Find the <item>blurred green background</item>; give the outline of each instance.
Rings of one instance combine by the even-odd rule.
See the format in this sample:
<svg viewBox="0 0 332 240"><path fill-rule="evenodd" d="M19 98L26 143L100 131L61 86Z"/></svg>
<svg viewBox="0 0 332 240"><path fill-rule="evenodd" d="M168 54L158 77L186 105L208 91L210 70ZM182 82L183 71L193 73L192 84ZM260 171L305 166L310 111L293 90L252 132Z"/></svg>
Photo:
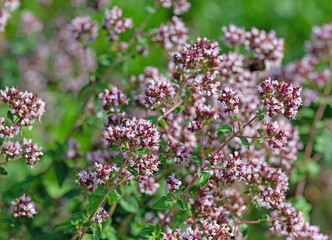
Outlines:
<svg viewBox="0 0 332 240"><path fill-rule="evenodd" d="M181 17L188 27L190 40L194 40L198 37L206 37L212 40L220 40L222 26L232 23L247 28L256 27L268 31L275 30L278 37L285 38L285 55L284 64L301 58L304 54L304 45L309 36L311 29L314 25L321 25L332 21L332 0L189 0L191 7L189 11ZM46 39L51 39L55 36L54 19L59 16L69 21L77 15L89 15L100 23L104 14L102 10L96 11L89 9L72 7L69 0L56 0L48 7L42 6L38 0L23 0L20 9L14 12L9 20L6 32L0 34L0 88L9 85L20 86L20 75L17 60L20 56L27 56L37 48L38 42L34 36L25 37L19 33L20 13L23 9L29 9L43 21L44 29L42 33ZM43 204L45 208L52 206L57 206L60 197L71 198L67 191L75 185L73 181L76 173L69 173L70 175L61 187L58 185L54 171L49 171L47 175L40 180L38 173L44 173L51 161L50 153L46 155L33 172L18 162L8 165L8 172L12 175L7 179L1 179L0 191L6 193L2 195L2 201L11 201L14 195L27 189L35 188L36 193L35 198L38 204ZM79 108L80 102L77 97L67 93L59 93L54 86L49 86L48 93L50 98L45 100L52 102L48 108L49 113L43 119L43 128L36 123L32 133L26 133L45 149L55 148L52 144L56 141L61 142L73 123ZM320 225L322 232L332 232L332 209L331 198L332 181L322 184L327 178L331 178L331 170L327 171L316 180L309 183L309 189L313 192L305 192L307 198L314 205L311 209L305 202L303 208L311 215L311 223ZM168 54L160 48L152 47L148 57L136 57L117 67L112 74L112 82L119 82L124 77L128 78L132 74L136 75L142 72L143 68L150 65L166 71ZM154 5L152 0L113 0L110 4L122 7L125 17L132 17L136 26L142 22L146 15L145 7ZM96 118L84 124L75 135L84 148L92 144L88 129L93 126L97 136L102 126L101 121ZM43 224L54 217L46 230L51 232L53 227L64 219L68 219L68 215L57 215L57 210L53 208L46 214L42 214L36 218L34 223L42 230ZM170 10L160 9L157 14L153 16L146 29L157 27L163 22L169 21L172 15ZM90 46L99 54L104 53L106 41L101 37ZM257 234L262 230L258 228L249 239L262 239L262 234ZM326 187L331 188L327 195L318 197L319 191ZM74 204L68 203L64 208L75 211ZM132 35L130 31L123 36L126 40ZM221 42L221 48L227 50L226 46ZM41 234L38 239L49 236ZM78 194L74 199L80 201ZM102 67L97 71L103 71ZM332 137L329 133L327 138ZM68 194L63 197L64 192ZM5 113L6 109L0 112Z"/></svg>

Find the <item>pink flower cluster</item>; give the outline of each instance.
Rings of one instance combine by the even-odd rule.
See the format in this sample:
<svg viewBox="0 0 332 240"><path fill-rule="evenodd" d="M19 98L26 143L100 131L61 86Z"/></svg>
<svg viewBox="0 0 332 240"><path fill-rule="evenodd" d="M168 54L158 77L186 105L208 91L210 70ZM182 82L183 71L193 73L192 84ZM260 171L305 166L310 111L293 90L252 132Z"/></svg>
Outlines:
<svg viewBox="0 0 332 240"><path fill-rule="evenodd" d="M271 216L272 226L270 230L277 236L285 236L289 239L314 239L325 240L329 239L329 237L320 233L319 227L315 226L311 226L308 222L305 221L302 215L302 212L297 212L295 208L289 203L283 203L278 210L272 211Z"/></svg>
<svg viewBox="0 0 332 240"><path fill-rule="evenodd" d="M282 113L287 119L294 119L299 107L302 103L300 95L302 89L298 87L294 87L291 83L279 82L275 80L267 79L258 86L258 90L262 97L262 103L269 116L272 117L276 116L278 113Z"/></svg>
<svg viewBox="0 0 332 240"><path fill-rule="evenodd" d="M170 100L174 97L176 90L176 85L171 82L167 80L164 76L160 75L159 74L158 78L149 78L149 82L145 91L145 96L144 94L145 102L145 106L146 108L155 109L159 109L163 111L164 112L170 107L169 100Z"/></svg>
<svg viewBox="0 0 332 240"><path fill-rule="evenodd" d="M224 35L221 39L229 46L236 46L245 45L247 50L253 51L255 60L262 61L268 60L272 64L278 66L280 65L283 59L284 55L283 53L284 49L284 40L277 37L274 31L266 33L264 30L260 30L254 27L249 31L245 31L245 28L240 28L232 24L227 27L222 28Z"/></svg>
<svg viewBox="0 0 332 240"><path fill-rule="evenodd" d="M168 226L166 229L166 232L163 232L163 240L197 240L201 239L214 240L231 240L231 229L226 225L221 225L219 224L215 221L208 221L204 220L199 229L197 226L196 228L188 227L182 234L181 229L176 229L175 231L171 230Z"/></svg>
<svg viewBox="0 0 332 240"><path fill-rule="evenodd" d="M311 33L310 40L307 44L307 49L308 49L310 53L319 58L324 58L322 59L328 60L331 58L332 54L332 23L328 23L330 24L324 24L324 25L320 27L318 26L314 26Z"/></svg>
<svg viewBox="0 0 332 240"><path fill-rule="evenodd" d="M92 21L90 17L88 16L78 16L72 20L69 26L69 30L70 30L74 38L80 41L91 43L92 42L96 39L98 32L98 26L96 22Z"/></svg>
<svg viewBox="0 0 332 240"><path fill-rule="evenodd" d="M181 19L176 16L173 16L171 21L170 21L165 24L162 23L159 28L150 30L151 38L152 42L158 42L162 43L163 48L167 50L174 49L175 49L184 45L185 45L188 37L187 35L187 31L188 31Z"/></svg>
<svg viewBox="0 0 332 240"><path fill-rule="evenodd" d="M216 71L211 74L212 73L208 72L205 74L199 74L194 77L189 79L189 85L192 86L193 91L198 94L201 95L205 94L209 96L215 95L217 92L218 87L220 86L220 82L219 82L217 77L218 75Z"/></svg>
<svg viewBox="0 0 332 240"><path fill-rule="evenodd" d="M175 15L180 15L188 11L191 5L190 4L187 0L156 0L161 3L162 7L167 8L172 8Z"/></svg>
<svg viewBox="0 0 332 240"><path fill-rule="evenodd" d="M149 177L153 176L153 172L159 170L158 167L159 164L158 157L157 155L149 155L145 154L141 156L134 156L130 161L130 165L134 168L137 173L138 177L138 181L141 182L147 181Z"/></svg>
<svg viewBox="0 0 332 240"><path fill-rule="evenodd" d="M215 172L216 175L222 182L227 183L232 183L236 180L244 180L245 174L244 176L245 166L243 162L242 162L238 153L239 152L234 152L234 155L232 154L229 155L229 159L222 162L222 169Z"/></svg>
<svg viewBox="0 0 332 240"><path fill-rule="evenodd" d="M21 92L17 89L13 87L11 88L6 87L6 89L0 91L0 100L9 105L11 109L11 114L15 116L18 119L14 119L13 126L14 128L10 128L9 132L13 132L16 127L28 126L30 129L35 119L40 121L45 111L45 103L39 98L37 94L35 94L25 91L26 92ZM1 126L0 129L1 131Z"/></svg>
<svg viewBox="0 0 332 240"><path fill-rule="evenodd" d="M91 218L91 221L96 222L98 222L100 224L109 217L109 215L105 210L105 209L101 207L102 208L99 208L98 212L95 216Z"/></svg>
<svg viewBox="0 0 332 240"><path fill-rule="evenodd" d="M75 181L80 187L84 188L89 191L94 192L98 186L100 184L105 185L110 179L110 175L115 171L115 167L113 166L107 165L103 165L99 163L96 162L94 163L95 171L89 173L84 170L83 170L77 174L79 178Z"/></svg>
<svg viewBox="0 0 332 240"><path fill-rule="evenodd" d="M239 46L245 44L246 40L246 30L243 28L238 27L233 24L228 25L230 26L224 26L223 25L222 30L224 33L223 37L220 39L224 42L230 47L235 46Z"/></svg>
<svg viewBox="0 0 332 240"><path fill-rule="evenodd" d="M117 41L119 38L119 34L120 34L132 28L133 26L133 22L131 18L123 18L122 15L122 10L118 6L114 6L110 11L108 8L105 12L105 17L103 23L103 28L108 31L109 35L109 40L112 41Z"/></svg>
<svg viewBox="0 0 332 240"><path fill-rule="evenodd" d="M239 104L240 100L238 99L242 96L239 93L234 91L233 89L226 87L225 89L221 90L221 92L218 98L218 101L221 103L224 110L224 112L228 113L233 116L234 115L238 113L239 109Z"/></svg>
<svg viewBox="0 0 332 240"><path fill-rule="evenodd" d="M103 100L102 101L102 106L101 106L103 110L111 112L120 112L120 107L124 105L128 105L129 101L129 100L123 93L123 92L116 87L114 87L110 89L105 89L103 93L102 91L99 95L99 99Z"/></svg>
<svg viewBox="0 0 332 240"><path fill-rule="evenodd" d="M23 196L20 197L15 200L17 201L13 201L12 200L11 205L14 206L13 215L15 218L23 217L21 216L26 216L30 218L34 218L32 217L37 214L37 212L35 204L31 199L31 197L27 196L24 193Z"/></svg>
<svg viewBox="0 0 332 240"><path fill-rule="evenodd" d="M279 131L277 122L273 122L275 123L267 123L266 126L266 130L268 138L268 143L272 150L276 152L280 152L279 151L287 146L287 142L288 132L284 132L283 130L280 130Z"/></svg>
<svg viewBox="0 0 332 240"><path fill-rule="evenodd" d="M286 197L285 195L288 188L288 176L280 169L271 167L268 163L262 162L254 164L255 163L248 164L244 171L246 182L248 184L254 184L257 188L258 194L255 199L265 208L277 208L284 202Z"/></svg>
<svg viewBox="0 0 332 240"><path fill-rule="evenodd" d="M185 45L179 52L175 52L171 54L170 70L175 73L177 72L184 73L194 73L200 72L204 73L209 70L216 68L220 65L222 59L219 53L220 50L218 42L214 42L210 41L206 38L197 38L197 42L190 45Z"/></svg>
<svg viewBox="0 0 332 240"><path fill-rule="evenodd" d="M6 155L9 160L15 160L24 159L27 166L28 164L32 170L34 164L36 164L40 160L40 156L42 156L44 152L41 152L41 148L39 147L34 143L32 143L32 141L33 140L24 138L22 145L19 141L11 142L9 141L4 143L3 147L0 152Z"/></svg>
<svg viewBox="0 0 332 240"><path fill-rule="evenodd" d="M150 121L143 119L136 120L134 117L134 119L126 121L122 126L118 126L110 127L104 132L104 136L107 144L111 144L120 145L123 143L128 143L129 148L134 149L141 147L155 150L159 150L159 133L156 127L152 125Z"/></svg>
<svg viewBox="0 0 332 240"><path fill-rule="evenodd" d="M284 56L283 52L284 50L284 39L279 39L274 31L267 33L263 30L260 30L256 28L252 28L250 32L247 32L246 37L246 45L247 49L253 51L256 58L260 60L268 60L277 65L280 65Z"/></svg>
<svg viewBox="0 0 332 240"><path fill-rule="evenodd" d="M166 184L165 189L166 194L168 194L171 190L174 194L176 192L182 184L182 183L179 179L175 177L175 173L174 173L170 176L169 176L167 180L163 182Z"/></svg>

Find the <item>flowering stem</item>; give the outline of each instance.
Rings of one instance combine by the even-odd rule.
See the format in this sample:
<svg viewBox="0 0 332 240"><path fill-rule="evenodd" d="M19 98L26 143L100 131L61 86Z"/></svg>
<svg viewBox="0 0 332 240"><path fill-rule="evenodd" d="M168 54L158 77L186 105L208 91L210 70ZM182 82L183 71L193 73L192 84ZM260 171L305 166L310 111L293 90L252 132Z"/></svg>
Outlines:
<svg viewBox="0 0 332 240"><path fill-rule="evenodd" d="M182 194L179 199L181 199L186 195L189 190L193 185L198 178L198 174L196 173L192 181L191 182L186 188ZM173 206L169 211L159 223L160 226L163 226L167 219L175 208L177 207Z"/></svg>
<svg viewBox="0 0 332 240"><path fill-rule="evenodd" d="M242 130L240 129L232 134L221 146L216 152L220 152L225 146L227 146L228 143L241 132L242 132L244 128L245 128L253 122L258 118L256 114L252 119L243 126Z"/></svg>
<svg viewBox="0 0 332 240"><path fill-rule="evenodd" d="M159 121L175 110L176 108L182 104L183 100L180 100L180 101L167 111L166 110L165 114L159 117L158 120Z"/></svg>

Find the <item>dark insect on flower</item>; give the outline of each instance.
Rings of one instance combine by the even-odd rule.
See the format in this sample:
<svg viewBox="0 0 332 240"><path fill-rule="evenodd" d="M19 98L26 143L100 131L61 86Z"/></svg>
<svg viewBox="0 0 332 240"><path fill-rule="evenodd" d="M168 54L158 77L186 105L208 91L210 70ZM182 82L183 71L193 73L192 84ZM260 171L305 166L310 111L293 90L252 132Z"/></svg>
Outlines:
<svg viewBox="0 0 332 240"><path fill-rule="evenodd" d="M251 72L258 71L264 71L266 67L263 59L256 59L249 61L248 66Z"/></svg>

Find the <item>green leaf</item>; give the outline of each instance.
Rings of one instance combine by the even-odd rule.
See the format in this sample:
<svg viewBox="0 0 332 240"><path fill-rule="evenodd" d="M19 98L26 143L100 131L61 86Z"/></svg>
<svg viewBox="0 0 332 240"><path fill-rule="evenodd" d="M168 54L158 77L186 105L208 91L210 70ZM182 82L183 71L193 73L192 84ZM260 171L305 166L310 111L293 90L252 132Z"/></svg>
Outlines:
<svg viewBox="0 0 332 240"><path fill-rule="evenodd" d="M227 125L223 125L218 128L217 129L218 131L229 134L233 132L231 126Z"/></svg>
<svg viewBox="0 0 332 240"><path fill-rule="evenodd" d="M157 125L158 121L158 119L154 116L149 116L145 118L150 121L152 121L150 122L154 125Z"/></svg>
<svg viewBox="0 0 332 240"><path fill-rule="evenodd" d="M11 122L14 122L14 117L12 113L10 112L12 111L8 111L7 113L7 117L10 121L11 119Z"/></svg>
<svg viewBox="0 0 332 240"><path fill-rule="evenodd" d="M249 148L249 144L248 140L244 137L239 137L242 143L245 147L247 147L248 150Z"/></svg>
<svg viewBox="0 0 332 240"><path fill-rule="evenodd" d="M259 202L255 200L255 201L252 202L253 206L258 210L261 211L261 204Z"/></svg>
<svg viewBox="0 0 332 240"><path fill-rule="evenodd" d="M163 196L161 197L154 202L152 206L153 209L166 209L172 207L174 205L174 201L171 197L165 196Z"/></svg>
<svg viewBox="0 0 332 240"><path fill-rule="evenodd" d="M94 211L96 209L103 197L104 196L100 195L89 194L88 199L88 211Z"/></svg>
<svg viewBox="0 0 332 240"><path fill-rule="evenodd" d="M199 165L201 164L201 157L194 155L192 157L193 162L194 162Z"/></svg>
<svg viewBox="0 0 332 240"><path fill-rule="evenodd" d="M69 171L69 169L67 165L64 161L56 161L54 166L55 172L56 177L59 185L61 187L67 176Z"/></svg>
<svg viewBox="0 0 332 240"><path fill-rule="evenodd" d="M257 129L258 134L261 136L262 136L262 130L261 129Z"/></svg>
<svg viewBox="0 0 332 240"><path fill-rule="evenodd" d="M124 198L120 199L120 202L119 202L122 208L128 212L135 213L139 210L139 205L136 199L132 196L125 196Z"/></svg>
<svg viewBox="0 0 332 240"><path fill-rule="evenodd" d="M248 233L249 231L249 226L246 224L241 224L240 226L240 230L244 238Z"/></svg>
<svg viewBox="0 0 332 240"><path fill-rule="evenodd" d="M200 183L200 187L203 188L207 185L208 181L210 178L210 174L207 172L199 171L198 174Z"/></svg>
<svg viewBox="0 0 332 240"><path fill-rule="evenodd" d="M184 203L182 199L178 199L175 203L176 206L181 210L185 210L186 209L186 205L185 207Z"/></svg>
<svg viewBox="0 0 332 240"><path fill-rule="evenodd" d="M116 163L121 163L122 161L122 159L120 155L114 155L113 158Z"/></svg>
<svg viewBox="0 0 332 240"><path fill-rule="evenodd" d="M104 54L101 54L98 58L98 63L103 66L107 66L111 65L113 61L112 58L111 59L108 55Z"/></svg>
<svg viewBox="0 0 332 240"><path fill-rule="evenodd" d="M187 89L182 89L183 94L184 93L186 101L187 100L188 100L190 96L190 91Z"/></svg>
<svg viewBox="0 0 332 240"><path fill-rule="evenodd" d="M166 128L166 123L164 119L162 119L160 120L160 124L165 130Z"/></svg>
<svg viewBox="0 0 332 240"><path fill-rule="evenodd" d="M257 116L259 121L263 120L264 119L264 115L259 113L256 113Z"/></svg>
<svg viewBox="0 0 332 240"><path fill-rule="evenodd" d="M8 173L6 169L2 167L0 167L0 175L8 175Z"/></svg>
<svg viewBox="0 0 332 240"><path fill-rule="evenodd" d="M101 236L102 230L102 225L98 223L94 224L91 227L93 234L94 240L99 240Z"/></svg>
<svg viewBox="0 0 332 240"><path fill-rule="evenodd" d="M188 213L191 218L192 216L191 206L189 202L187 200L187 204L186 208Z"/></svg>

